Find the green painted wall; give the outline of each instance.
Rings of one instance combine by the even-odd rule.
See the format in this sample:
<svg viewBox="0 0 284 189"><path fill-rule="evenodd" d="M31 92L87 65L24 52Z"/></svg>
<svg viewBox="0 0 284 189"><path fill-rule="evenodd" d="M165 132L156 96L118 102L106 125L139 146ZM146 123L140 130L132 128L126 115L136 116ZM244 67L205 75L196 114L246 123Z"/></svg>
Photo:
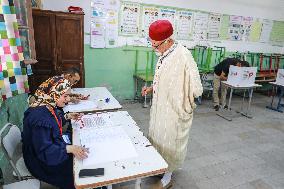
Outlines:
<svg viewBox="0 0 284 189"><path fill-rule="evenodd" d="M85 45L84 53L85 61L85 81L86 87L91 87L104 86L108 88L111 92L118 100L127 99L134 99L134 81L133 77L135 66L136 54L135 49L139 50L138 59L140 69L146 68L147 55L146 51L150 48L138 47L126 47L107 49L92 49L89 45ZM148 60L151 61L151 55Z"/></svg>
<svg viewBox="0 0 284 189"><path fill-rule="evenodd" d="M145 50L149 52L150 48L140 47L124 47L109 49L92 49L89 45L85 45L85 77L86 87L106 86L111 92L118 100L130 99L134 99L134 81L133 77L135 64L136 59L135 50L139 50L138 61L139 69L145 70L146 66L147 58ZM215 54L213 53L210 66L212 71L214 66L217 62L215 60ZM264 61L263 68L268 69L269 65L269 61ZM284 68L284 59L281 60L280 68ZM226 52L226 57L232 56L233 52ZM255 58L254 66L258 66L259 64ZM154 61L152 62L156 63L156 57L154 54ZM251 63L251 59L247 57L247 61ZM204 55L204 59L206 62L206 52ZM148 60L151 61L151 54ZM201 67L199 61L198 63L199 67Z"/></svg>

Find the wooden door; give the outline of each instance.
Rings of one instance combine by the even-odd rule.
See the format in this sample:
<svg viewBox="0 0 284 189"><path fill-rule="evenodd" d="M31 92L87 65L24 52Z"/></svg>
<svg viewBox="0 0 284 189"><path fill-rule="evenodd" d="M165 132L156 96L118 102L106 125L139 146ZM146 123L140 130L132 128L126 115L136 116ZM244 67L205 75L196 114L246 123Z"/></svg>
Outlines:
<svg viewBox="0 0 284 189"><path fill-rule="evenodd" d="M73 67L77 68L80 72L81 79L75 87L85 87L84 68L84 64L83 35L83 22L84 16L83 14L63 13L57 13L56 16L56 30L57 42L56 40L57 46L57 73L60 74L69 68Z"/></svg>
<svg viewBox="0 0 284 189"><path fill-rule="evenodd" d="M32 14L33 16L34 35L35 41L35 48L36 50L38 63L32 66L34 74L31 76L30 83L30 89L32 93L34 92L41 83L50 77L56 75L56 64L57 60L56 53L56 38L55 19L55 15L51 11L33 10Z"/></svg>

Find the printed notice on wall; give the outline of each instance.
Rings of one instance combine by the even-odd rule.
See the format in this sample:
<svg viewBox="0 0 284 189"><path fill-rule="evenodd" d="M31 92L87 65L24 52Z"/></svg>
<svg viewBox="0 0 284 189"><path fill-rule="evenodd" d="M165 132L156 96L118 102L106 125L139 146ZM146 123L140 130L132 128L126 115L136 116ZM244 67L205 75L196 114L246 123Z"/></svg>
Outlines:
<svg viewBox="0 0 284 189"><path fill-rule="evenodd" d="M264 19L262 22L262 28L260 38L260 42L267 43L269 42L270 38L270 34L272 30L273 25L273 21L272 20Z"/></svg>
<svg viewBox="0 0 284 189"><path fill-rule="evenodd" d="M175 27L175 21L176 11L175 9L165 8L161 8L160 10L159 19L166 20L170 21L173 26L174 29Z"/></svg>
<svg viewBox="0 0 284 189"><path fill-rule="evenodd" d="M228 15L223 15L221 20L220 35L220 39L223 40L228 40L229 38L228 32L229 30L229 20L230 20Z"/></svg>
<svg viewBox="0 0 284 189"><path fill-rule="evenodd" d="M101 17L101 18L106 16L106 6L107 6L105 1L103 0L91 0L91 12L92 10L91 16L92 18Z"/></svg>
<svg viewBox="0 0 284 189"><path fill-rule="evenodd" d="M208 19L208 15L209 14L205 13L198 12L194 14L194 30L193 34L194 40L198 40L197 41L201 40L205 40L207 39L207 35Z"/></svg>
<svg viewBox="0 0 284 189"><path fill-rule="evenodd" d="M105 34L105 38L106 48L110 48L117 47L118 39L118 15L117 11L113 10L114 9L109 9L108 11L107 9L107 14L106 23L105 28L106 26Z"/></svg>
<svg viewBox="0 0 284 189"><path fill-rule="evenodd" d="M251 30L250 34L250 38L249 41L256 42L258 42L260 39L262 24L261 20L257 18L258 19L254 19Z"/></svg>
<svg viewBox="0 0 284 189"><path fill-rule="evenodd" d="M176 38L179 39L187 40L191 39L192 35L192 29L193 17L193 13L189 11L178 11L176 21L177 19L176 26Z"/></svg>
<svg viewBox="0 0 284 189"><path fill-rule="evenodd" d="M284 22L282 21L275 21L274 20L273 25L270 36L270 41L276 44L278 44L282 46L283 46L284 38Z"/></svg>
<svg viewBox="0 0 284 189"><path fill-rule="evenodd" d="M218 39L220 35L220 32L221 18L222 15L221 14L217 14L211 13L210 15L209 13L208 29L208 39Z"/></svg>
<svg viewBox="0 0 284 189"><path fill-rule="evenodd" d="M241 40L244 41L249 41L249 38L252 27L253 21L253 17L242 17L241 27L240 28Z"/></svg>
<svg viewBox="0 0 284 189"><path fill-rule="evenodd" d="M117 46L118 36L118 13L120 4L119 0L91 0L91 47L96 48L103 48L105 47L110 48L115 47ZM104 39L104 44L103 42Z"/></svg>
<svg viewBox="0 0 284 189"><path fill-rule="evenodd" d="M91 26L91 47L94 48L104 48L105 46L105 35L104 20L100 19L96 19L95 21L92 21Z"/></svg>
<svg viewBox="0 0 284 189"><path fill-rule="evenodd" d="M121 14L120 19L119 30L120 34L125 35L138 35L139 33L139 23L140 5L137 3L131 3L125 2L121 7Z"/></svg>
<svg viewBox="0 0 284 189"><path fill-rule="evenodd" d="M235 41L241 40L242 35L240 31L241 30L242 16L230 16L229 25L229 39Z"/></svg>
<svg viewBox="0 0 284 189"><path fill-rule="evenodd" d="M159 8L150 6L143 6L142 17L142 36L147 37L148 37L149 31L149 26L155 21L159 19Z"/></svg>

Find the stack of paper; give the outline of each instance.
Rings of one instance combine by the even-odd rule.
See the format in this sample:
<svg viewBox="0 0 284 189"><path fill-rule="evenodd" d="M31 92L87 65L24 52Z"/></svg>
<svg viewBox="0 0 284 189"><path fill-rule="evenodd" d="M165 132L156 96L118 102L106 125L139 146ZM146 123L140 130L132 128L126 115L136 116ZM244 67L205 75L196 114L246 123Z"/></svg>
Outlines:
<svg viewBox="0 0 284 189"><path fill-rule="evenodd" d="M78 112L91 111L97 108L96 103L94 101L86 100L79 100L81 101L77 104L69 104L65 107L64 108L64 112Z"/></svg>
<svg viewBox="0 0 284 189"><path fill-rule="evenodd" d="M84 167L110 162L126 159L134 158L138 156L135 148L131 140L127 134L122 127L105 127L107 128L93 129L80 129L80 135L81 145L89 149L88 159L83 160L83 165Z"/></svg>

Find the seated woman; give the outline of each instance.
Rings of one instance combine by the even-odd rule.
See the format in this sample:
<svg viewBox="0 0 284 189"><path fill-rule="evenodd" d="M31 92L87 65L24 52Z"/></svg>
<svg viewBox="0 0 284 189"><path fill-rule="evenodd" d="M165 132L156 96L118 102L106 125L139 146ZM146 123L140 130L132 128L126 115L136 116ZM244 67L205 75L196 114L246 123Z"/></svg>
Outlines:
<svg viewBox="0 0 284 189"><path fill-rule="evenodd" d="M28 169L33 176L38 179L45 182L63 189L74 189L73 168L73 154L76 158L83 159L87 157L88 150L82 147L73 145L67 145L62 138L62 125L65 120L64 116L57 111L59 107L64 107L69 100L69 95L71 86L69 81L63 78L58 77L58 79L48 80L40 86L44 86L44 90L41 90L41 95L36 101L32 103L25 113L23 123L24 124L22 136L23 144L23 155L25 163Z"/></svg>

